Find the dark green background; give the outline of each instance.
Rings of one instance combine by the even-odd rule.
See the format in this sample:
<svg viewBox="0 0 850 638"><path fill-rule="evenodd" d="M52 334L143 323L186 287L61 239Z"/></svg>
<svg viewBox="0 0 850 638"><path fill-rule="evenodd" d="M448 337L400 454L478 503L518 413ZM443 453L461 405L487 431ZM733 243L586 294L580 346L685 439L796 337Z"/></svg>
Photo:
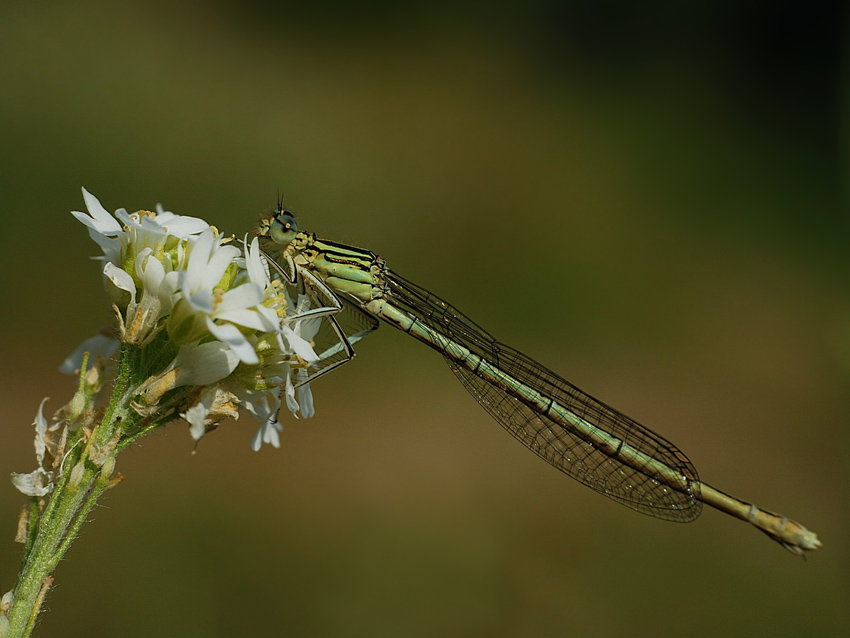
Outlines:
<svg viewBox="0 0 850 638"><path fill-rule="evenodd" d="M70 397L73 383L55 370L67 353L111 318L96 266L87 258L99 251L67 211L82 208L81 185L95 193L107 208L152 208L158 201L177 213L202 216L226 232L243 235L283 189L303 228L380 253L394 269L459 306L493 333L676 442L712 484L798 519L821 534L825 546L804 563L746 526L711 510L691 526L663 523L617 506L548 467L506 435L465 393L436 354L386 327L360 345L356 361L314 385L318 415L307 423L286 417L282 449L250 452L251 419L225 425L203 441L196 456L186 428L177 424L122 456L117 467L127 479L103 501L61 565L39 636L839 636L850 626L848 479L850 340L848 217L841 166L846 70L843 8L762 2L630 2L427 4L329 2L299 6L221 1L217 3L4 3L0 13L0 201L3 218L0 475L33 469L31 420L43 395L52 411ZM11 588L21 552L12 540L22 497L7 483L0 491L0 592Z"/></svg>

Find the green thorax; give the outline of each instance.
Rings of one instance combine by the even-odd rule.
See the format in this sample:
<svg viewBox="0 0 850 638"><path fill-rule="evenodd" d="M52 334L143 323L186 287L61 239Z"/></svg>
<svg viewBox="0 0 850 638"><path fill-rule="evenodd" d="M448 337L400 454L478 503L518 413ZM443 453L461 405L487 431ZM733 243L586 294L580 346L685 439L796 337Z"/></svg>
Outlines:
<svg viewBox="0 0 850 638"><path fill-rule="evenodd" d="M363 303L378 296L384 264L382 259L370 251L318 238L313 233L299 232L284 250L284 254L290 256L297 268L306 268L326 283L334 292L355 298Z"/></svg>

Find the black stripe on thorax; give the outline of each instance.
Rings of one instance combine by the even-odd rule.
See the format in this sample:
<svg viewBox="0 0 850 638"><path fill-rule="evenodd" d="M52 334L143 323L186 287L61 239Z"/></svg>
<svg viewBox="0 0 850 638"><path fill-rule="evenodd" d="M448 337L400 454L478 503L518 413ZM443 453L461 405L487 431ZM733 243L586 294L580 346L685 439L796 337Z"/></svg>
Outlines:
<svg viewBox="0 0 850 638"><path fill-rule="evenodd" d="M378 257L371 251L323 239L317 239L312 243L316 248L324 252L338 257L359 259L365 261L374 262Z"/></svg>

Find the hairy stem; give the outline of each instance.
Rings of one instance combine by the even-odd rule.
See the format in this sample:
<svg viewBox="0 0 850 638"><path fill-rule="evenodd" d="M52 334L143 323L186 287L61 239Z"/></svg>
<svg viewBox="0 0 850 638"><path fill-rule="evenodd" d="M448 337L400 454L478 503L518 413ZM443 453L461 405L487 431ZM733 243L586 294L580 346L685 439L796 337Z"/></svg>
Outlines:
<svg viewBox="0 0 850 638"><path fill-rule="evenodd" d="M23 565L15 587L11 606L7 612L9 638L26 638L31 634L47 593L53 581L52 573L69 548L92 509L111 483L103 468L114 469L114 459L121 447L107 444L122 431L125 422L134 420L128 403L132 390L138 382L135 378L138 359L138 349L131 346L123 346L119 355L118 367L111 397L103 418L85 441L83 431L76 432L77 440L69 448L63 460L60 473L44 510L40 514L37 500L31 511L30 527ZM97 464L89 457L93 449L98 449Z"/></svg>

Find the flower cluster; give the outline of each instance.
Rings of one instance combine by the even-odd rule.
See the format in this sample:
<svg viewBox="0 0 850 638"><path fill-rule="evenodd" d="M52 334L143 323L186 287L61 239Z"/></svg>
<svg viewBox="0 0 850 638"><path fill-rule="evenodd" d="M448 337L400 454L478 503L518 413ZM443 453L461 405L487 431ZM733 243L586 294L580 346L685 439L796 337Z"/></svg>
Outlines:
<svg viewBox="0 0 850 638"><path fill-rule="evenodd" d="M82 189L88 213L73 212L74 216L86 226L92 239L101 247L104 281L118 319L119 342L141 349L148 368L144 381L134 389L133 408L141 416L176 414L188 421L193 438L198 439L226 418L236 418L242 406L262 423L251 444L256 451L266 442L279 447L277 414L283 398L294 415L313 416L312 397L308 383L295 389L307 366L319 358L303 335L293 304L279 281L272 280L256 239L240 248L201 219L176 215L157 206L157 212L141 211L131 214L121 208L111 216L94 196ZM86 343L64 366L65 370L78 368L81 351L115 347L116 342L101 338L98 343Z"/></svg>

